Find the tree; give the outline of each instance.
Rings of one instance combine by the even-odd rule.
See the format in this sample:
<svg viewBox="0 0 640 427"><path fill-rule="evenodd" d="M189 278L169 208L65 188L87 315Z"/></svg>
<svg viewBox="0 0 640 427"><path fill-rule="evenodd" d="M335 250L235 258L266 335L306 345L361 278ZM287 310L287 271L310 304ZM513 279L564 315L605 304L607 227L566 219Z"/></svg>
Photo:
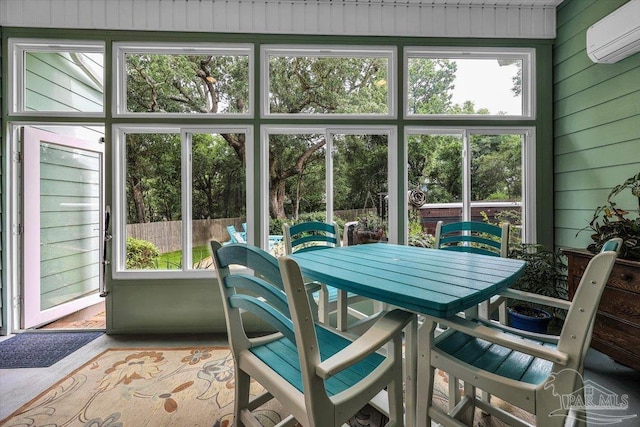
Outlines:
<svg viewBox="0 0 640 427"><path fill-rule="evenodd" d="M130 112L212 114L221 115L232 112L249 112L249 62L247 56L235 55L127 54L127 107ZM369 57L274 56L269 59L269 108L271 113L300 114L364 113L373 114L387 113L387 58ZM301 209L323 209L323 180L326 142L323 135L274 135L269 144L269 210L271 218L286 218L285 206L292 202L291 215ZM222 134L219 139L194 140L193 179L194 202L193 211L195 218L243 214L244 189L235 184L244 179L246 142L244 134ZM139 136L128 140L128 144L140 144L128 148L127 169L141 169L130 173L128 191L135 208L132 219L147 221L156 218L175 218L179 216L179 186L173 181L154 181L169 198L152 197L151 182L139 179L143 174L180 171L179 152L173 151L173 159L149 152L155 150ZM461 109L473 109L473 104L451 105L451 94L456 68L455 62L420 58L410 64L410 104L415 113L439 113ZM345 184L336 196L343 205L364 203L367 193L380 192L386 185L386 160L372 144L376 137L372 137L360 147L353 139L344 149L354 149L349 162L334 167L334 176ZM433 165L430 173L450 192L455 182L445 182L443 174L435 174ZM446 155L442 150L442 161L454 154L455 150ZM219 144L223 139L227 145L226 149ZM370 185L355 185L356 181ZM177 206L176 211L171 213L172 206ZM171 192L167 185L175 185Z"/></svg>
<svg viewBox="0 0 640 427"><path fill-rule="evenodd" d="M409 60L409 71L408 93L409 111L413 114L444 114L450 111L453 86L457 65L454 61L442 59L414 58Z"/></svg>

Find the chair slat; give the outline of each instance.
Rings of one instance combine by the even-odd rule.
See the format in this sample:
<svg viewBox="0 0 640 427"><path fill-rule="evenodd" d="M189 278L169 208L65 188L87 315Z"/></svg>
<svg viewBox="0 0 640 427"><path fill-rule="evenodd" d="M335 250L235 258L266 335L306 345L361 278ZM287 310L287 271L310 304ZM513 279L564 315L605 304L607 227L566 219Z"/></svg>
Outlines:
<svg viewBox="0 0 640 427"><path fill-rule="evenodd" d="M224 284L228 288L234 287L250 291L260 295L276 308L284 314L289 315L289 311L288 302L285 295L282 291L262 280L256 277L243 274L236 274L228 277L224 280Z"/></svg>
<svg viewBox="0 0 640 427"><path fill-rule="evenodd" d="M230 306L234 308L243 309L257 316L268 323L277 330L294 343L295 343L295 334L291 320L265 302L257 298L246 295L238 294L229 297Z"/></svg>

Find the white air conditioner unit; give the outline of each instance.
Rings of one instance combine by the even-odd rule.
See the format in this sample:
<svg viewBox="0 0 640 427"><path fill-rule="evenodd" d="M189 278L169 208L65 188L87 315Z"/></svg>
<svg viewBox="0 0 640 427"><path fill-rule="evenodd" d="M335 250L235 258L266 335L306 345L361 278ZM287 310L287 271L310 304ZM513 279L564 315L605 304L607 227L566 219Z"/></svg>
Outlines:
<svg viewBox="0 0 640 427"><path fill-rule="evenodd" d="M640 51L640 0L631 0L587 29L586 40L587 53L590 59L596 63L615 63L635 53Z"/></svg>

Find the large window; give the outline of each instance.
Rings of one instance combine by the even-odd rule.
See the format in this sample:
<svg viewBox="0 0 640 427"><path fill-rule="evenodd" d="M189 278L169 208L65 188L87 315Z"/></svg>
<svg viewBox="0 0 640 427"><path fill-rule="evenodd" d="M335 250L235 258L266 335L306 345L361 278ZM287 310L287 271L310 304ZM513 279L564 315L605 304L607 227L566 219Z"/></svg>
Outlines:
<svg viewBox="0 0 640 427"><path fill-rule="evenodd" d="M514 231L520 240L533 241L535 225L524 220L532 214L534 202L531 176L534 165L534 146L533 129L491 129L487 128L449 129L408 128L406 134L407 147L408 187L420 189L425 194L425 203L410 215L409 224L418 223L421 230L433 233L437 221L485 221L493 223L508 221L514 226ZM530 185L524 185L528 180Z"/></svg>
<svg viewBox="0 0 640 427"><path fill-rule="evenodd" d="M395 112L395 81L394 74L395 50L391 48L336 47L332 46L313 48L274 47L263 47L262 56L262 71L264 82L262 89L264 115L287 115L288 117L358 115L393 116Z"/></svg>
<svg viewBox="0 0 640 427"><path fill-rule="evenodd" d="M112 125L105 145L108 159L113 159L113 192L106 197L114 206L114 276L154 277L210 274L207 243L211 238L225 243L239 238L280 254L282 223L314 219L344 223L361 219L382 230L384 239L404 244L413 232L432 233L429 209L439 216L447 206L451 218L497 221L496 212L513 211L516 217L505 218L522 227L524 238L534 242L534 209L535 50L526 48L483 48L419 46L403 47L403 41L388 39L363 40L342 44L268 44L259 37L224 35L223 43L210 41L218 37L189 35L174 43L119 40L106 48L104 43L10 39L9 65L15 76L10 83L10 114L43 117L39 122L68 123L80 116L78 131L88 132L104 122ZM424 206L407 203L413 190L425 193ZM105 106L105 87L111 88L111 103ZM399 145L398 130L405 131ZM105 78L104 65L112 67Z"/></svg>
<svg viewBox="0 0 640 427"><path fill-rule="evenodd" d="M79 116L104 116L104 44L95 42L79 42L44 40L10 39L10 48L12 52L10 64L14 77L13 89L10 93L10 108L13 113L36 115Z"/></svg>
<svg viewBox="0 0 640 427"><path fill-rule="evenodd" d="M170 44L156 45L149 44L142 46L115 43L113 48L116 53L116 89L117 110L118 114L155 114L170 115L193 114L247 115L250 111L252 103L252 47L247 45Z"/></svg>
<svg viewBox="0 0 640 427"><path fill-rule="evenodd" d="M381 239L388 240L389 220L396 221L395 216L390 219L389 204L389 188L396 186L390 184L389 152L395 152L396 139L392 128L373 127L309 128L297 127L264 129L264 146L268 153L268 176L264 177L265 188L268 184L268 211L263 214L269 219L268 226L271 234L281 234L283 222L293 223L312 220L325 221L335 221L341 226L350 221L364 219L381 227Z"/></svg>
<svg viewBox="0 0 640 427"><path fill-rule="evenodd" d="M168 126L141 127L137 126L121 126L117 128L115 151L118 185L116 189L115 224L117 236L122 236L116 251L118 271L173 271L188 272L213 268L207 244L212 239L227 241L227 226L247 223L247 195L244 151L237 151L232 148L233 144L243 143L251 133L248 128L180 128Z"/></svg>
<svg viewBox="0 0 640 427"><path fill-rule="evenodd" d="M405 64L407 75L405 82L405 113L406 117L430 117L437 116L475 118L500 118L533 117L533 105L534 81L532 77L534 66L534 51L527 49L485 49L417 48L407 48L405 52Z"/></svg>

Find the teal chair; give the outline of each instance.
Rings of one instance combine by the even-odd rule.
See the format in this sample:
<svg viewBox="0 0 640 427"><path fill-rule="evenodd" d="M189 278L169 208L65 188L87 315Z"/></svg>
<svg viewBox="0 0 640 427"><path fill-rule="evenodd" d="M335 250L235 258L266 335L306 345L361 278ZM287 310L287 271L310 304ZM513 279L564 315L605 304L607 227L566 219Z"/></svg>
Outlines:
<svg viewBox="0 0 640 427"><path fill-rule="evenodd" d="M229 243L245 243L246 241L246 232L238 232L234 225L230 225L226 227L226 228L230 238Z"/></svg>
<svg viewBox="0 0 640 427"><path fill-rule="evenodd" d="M350 329L355 332L364 329L373 318L349 305L370 299L352 293L346 293L345 302L340 297L339 290L329 284L319 284L320 290L314 295L317 302L319 321L325 324L330 324L330 315L336 312L336 329L343 331ZM341 246L339 229L336 223L329 223L312 221L291 225L283 223L283 234L286 254L290 255L297 252L320 250ZM349 315L356 319L355 323L349 326Z"/></svg>
<svg viewBox="0 0 640 427"><path fill-rule="evenodd" d="M584 361L590 342L598 305L623 240L616 238L607 242L600 253L592 258L584 272L572 302L516 290L501 292L502 296L565 309L568 313L559 336L530 333L505 326L495 321L483 320L472 320L456 317L441 321L449 328L434 339L422 339L418 353L425 356L418 368L418 396L426 396L418 404L418 413L426 415L426 425L431 425L431 420L446 426L472 425L476 407L510 425L519 426L526 425L513 414L506 412L489 401L477 398L476 387L534 415L539 426L564 426L569 416L583 426L587 418L581 408L570 412L565 404L570 397L585 402L583 378ZM459 404L447 413L438 408L434 403L433 389L435 368L465 382L464 394ZM435 319L428 319L423 327L427 331L435 329Z"/></svg>
<svg viewBox="0 0 640 427"><path fill-rule="evenodd" d="M499 226L481 222L467 221L444 224L443 221L438 221L436 225L435 239L436 239L434 247L438 249L474 253L492 256L509 257L509 242L510 222L504 222ZM478 307L479 311L478 315L488 320L494 311L499 310L499 316L501 323L506 323L507 311L504 298L496 297L482 303Z"/></svg>
<svg viewBox="0 0 640 427"><path fill-rule="evenodd" d="M230 244L222 246L217 242L211 242L211 250L218 275L217 279L225 315L229 342L235 365L235 377L234 426L260 425L253 411L275 397L291 415L277 425L288 426L296 425L326 427L342 425L374 398L388 407L389 425L403 427L402 347L402 331L416 316L398 309L384 314L364 335L353 341L334 330L313 321L308 294L297 263L291 258L281 257L279 261L264 250L245 244ZM254 338L245 331L245 321L247 314L260 319L275 333ZM250 394L250 384L253 379L266 389L263 394L252 398Z"/></svg>

